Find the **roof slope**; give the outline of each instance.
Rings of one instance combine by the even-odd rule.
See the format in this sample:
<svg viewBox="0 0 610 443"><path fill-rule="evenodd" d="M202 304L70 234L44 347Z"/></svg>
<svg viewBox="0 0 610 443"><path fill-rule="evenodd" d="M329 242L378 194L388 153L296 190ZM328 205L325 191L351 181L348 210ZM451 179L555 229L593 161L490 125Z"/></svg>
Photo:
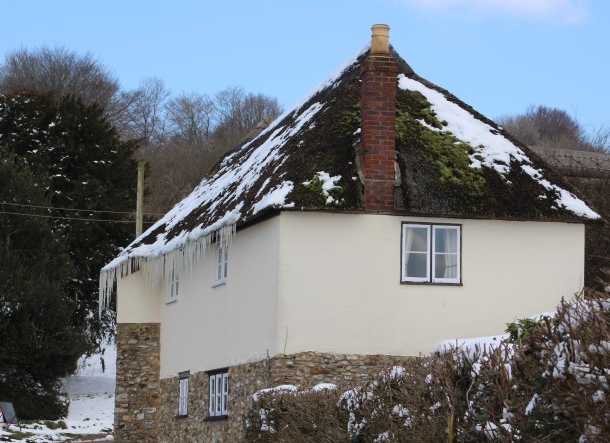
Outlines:
<svg viewBox="0 0 610 443"><path fill-rule="evenodd" d="M539 147L531 147L547 164L564 176L590 178L603 178L610 177L610 154L601 152L595 152Z"/></svg>
<svg viewBox="0 0 610 443"><path fill-rule="evenodd" d="M351 59L300 105L281 116L257 137L226 156L195 190L104 268L106 272L126 262L128 257L148 260L163 256L205 238L208 245L212 234L223 227L245 224L272 208L335 211L364 211L358 156L360 132L360 71L362 63L369 50L368 46ZM397 57L399 70L397 99L396 148L400 179L394 213L399 214L471 218L476 217L528 220L554 220L579 221L599 217L571 192L569 186L556 174L548 170L536 155L497 126L449 93L420 77L392 50L392 55Z"/></svg>

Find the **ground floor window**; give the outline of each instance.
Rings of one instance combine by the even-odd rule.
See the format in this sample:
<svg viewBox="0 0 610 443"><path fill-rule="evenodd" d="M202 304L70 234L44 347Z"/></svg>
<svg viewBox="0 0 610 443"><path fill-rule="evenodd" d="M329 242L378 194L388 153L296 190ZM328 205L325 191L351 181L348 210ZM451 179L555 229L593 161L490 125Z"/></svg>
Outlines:
<svg viewBox="0 0 610 443"><path fill-rule="evenodd" d="M208 372L209 378L209 417L228 417L228 400L229 384L228 369L214 371Z"/></svg>
<svg viewBox="0 0 610 443"><path fill-rule="evenodd" d="M183 417L188 415L188 407L189 387L189 383L190 371L179 373L179 393L178 412L178 416Z"/></svg>
<svg viewBox="0 0 610 443"><path fill-rule="evenodd" d="M402 223L402 256L401 265L402 271L401 282L426 283L455 284L461 283L461 225L407 223Z"/></svg>

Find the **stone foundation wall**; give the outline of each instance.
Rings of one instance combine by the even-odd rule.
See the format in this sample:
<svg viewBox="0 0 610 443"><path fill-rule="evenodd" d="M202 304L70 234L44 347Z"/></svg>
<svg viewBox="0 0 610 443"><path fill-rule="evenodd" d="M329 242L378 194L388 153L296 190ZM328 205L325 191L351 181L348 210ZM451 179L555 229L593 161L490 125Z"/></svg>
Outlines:
<svg viewBox="0 0 610 443"><path fill-rule="evenodd" d="M159 388L160 368L160 327L159 323L132 324L118 323L117 331L116 394L115 398L114 437L116 442L123 443L131 442L144 443L158 441L160 394Z"/></svg>
<svg viewBox="0 0 610 443"><path fill-rule="evenodd" d="M385 369L397 365L401 365L412 358L404 356L332 354L311 352L306 352L290 355L280 355L270 360L274 386L284 384L293 384L301 388L310 388L320 383L351 384L355 385Z"/></svg>
<svg viewBox="0 0 610 443"><path fill-rule="evenodd" d="M192 373L189 380L189 400L187 417L177 417L178 408L179 376L161 380L160 386L161 398L160 416L165 424L157 428L158 441L164 443L176 442L187 443L195 442L232 443L243 441L246 420L251 404L252 395L259 390L283 384L292 384L304 389L323 382L356 384L386 368L404 363L411 357L376 355L353 355L307 352L291 355L283 355L261 361L237 365L229 367L229 419L217 421L207 421L208 413L208 374L204 372Z"/></svg>
<svg viewBox="0 0 610 443"><path fill-rule="evenodd" d="M229 418L224 420L208 421L208 406L209 378L206 372L192 373L189 379L189 394L188 417L177 417L178 407L179 381L178 376L161 380L161 415L165 418L167 425L159 430L159 442L166 443L180 442L185 443L205 442L218 443L235 443L243 440L245 420L251 404L251 397L256 391L268 387L271 379L269 371L270 367L269 360L233 366L228 369L229 377Z"/></svg>

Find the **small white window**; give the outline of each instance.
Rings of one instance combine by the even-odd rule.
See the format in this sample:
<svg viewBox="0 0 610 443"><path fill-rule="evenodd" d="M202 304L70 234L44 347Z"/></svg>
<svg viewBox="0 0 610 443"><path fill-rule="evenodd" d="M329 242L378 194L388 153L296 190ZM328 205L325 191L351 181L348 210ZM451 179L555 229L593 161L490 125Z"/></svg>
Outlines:
<svg viewBox="0 0 610 443"><path fill-rule="evenodd" d="M440 225L404 223L402 229L402 273L401 278L402 282L459 284L461 280L461 259L460 255L461 249L461 227L457 225Z"/></svg>
<svg viewBox="0 0 610 443"><path fill-rule="evenodd" d="M209 374L209 417L224 417L228 416L228 390L229 382L227 370L222 372L217 372Z"/></svg>
<svg viewBox="0 0 610 443"><path fill-rule="evenodd" d="M175 264L172 269L169 288L169 292L168 297L169 301L174 301L178 299L179 287L179 274L178 270Z"/></svg>
<svg viewBox="0 0 610 443"><path fill-rule="evenodd" d="M228 245L225 239L218 242L217 257L217 264L216 283L219 284L226 282L227 277L228 259Z"/></svg>
<svg viewBox="0 0 610 443"><path fill-rule="evenodd" d="M179 373L179 393L178 412L178 416L188 416L188 407L189 385L189 378L190 374L189 372Z"/></svg>

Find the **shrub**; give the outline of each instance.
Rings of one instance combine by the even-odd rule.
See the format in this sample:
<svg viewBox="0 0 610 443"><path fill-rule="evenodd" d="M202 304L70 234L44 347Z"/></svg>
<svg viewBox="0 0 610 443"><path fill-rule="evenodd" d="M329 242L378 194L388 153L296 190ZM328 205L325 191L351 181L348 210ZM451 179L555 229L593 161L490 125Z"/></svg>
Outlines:
<svg viewBox="0 0 610 443"><path fill-rule="evenodd" d="M610 431L609 383L610 379L610 300L602 293L591 293L561 304L555 316L531 320L521 320L509 325L509 338L491 347L454 348L430 357L414 358L402 367L389 368L361 385L338 389L297 391L295 387L267 390L255 396L249 418L247 440L265 442L415 442L511 442L576 441L580 443L606 442Z"/></svg>

